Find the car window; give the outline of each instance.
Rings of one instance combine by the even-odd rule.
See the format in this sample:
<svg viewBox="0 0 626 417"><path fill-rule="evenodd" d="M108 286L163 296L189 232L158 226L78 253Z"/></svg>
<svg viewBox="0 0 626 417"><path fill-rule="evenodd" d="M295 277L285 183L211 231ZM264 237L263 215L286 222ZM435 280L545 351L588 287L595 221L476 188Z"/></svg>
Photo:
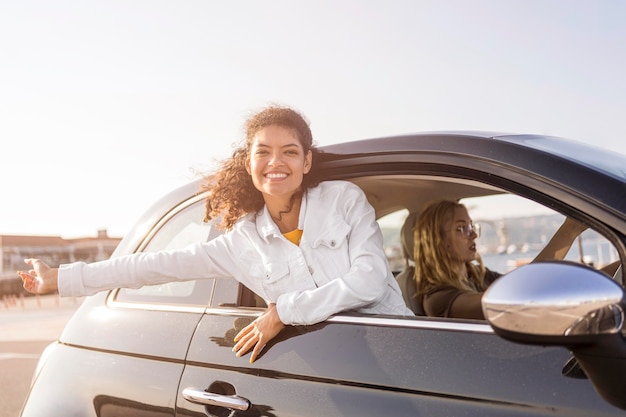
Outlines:
<svg viewBox="0 0 626 417"><path fill-rule="evenodd" d="M547 243L564 221L565 216L540 204L514 194L493 195L461 199L458 201L466 206L474 222L480 225L481 235L477 240L478 250L486 267L504 274L531 261ZM584 263L598 269L619 260L618 250L603 235L591 229L587 229L578 238L567 253L565 260ZM381 217L378 221L383 235L384 250L393 272L398 272L405 267L400 236L403 224L409 212L406 208Z"/></svg>
<svg viewBox="0 0 626 417"><path fill-rule="evenodd" d="M208 306L232 306L237 305L239 294L239 286L237 281L226 279L204 279L191 281L173 282L151 286L145 286L139 289L119 289L115 301L122 302L160 304L176 304ZM211 222L207 223L203 222L204 212L204 202L201 200L179 210L174 210L172 215L157 228L142 251L149 252L181 248L193 243L209 241L220 234Z"/></svg>
<svg viewBox="0 0 626 417"><path fill-rule="evenodd" d="M492 270L505 273L530 262L540 252L564 221L565 216L535 202L512 194L478 197L459 200L467 207L474 222L480 224L481 236L477 240L478 250L486 266ZM591 229L587 229L576 240L566 255L565 260L582 263L599 269L620 259L616 248L602 235Z"/></svg>
<svg viewBox="0 0 626 417"><path fill-rule="evenodd" d="M377 219L383 236L383 243L384 251L392 271L396 273L402 270L405 266L405 261L403 255L400 236L402 226L409 212L407 209L402 209Z"/></svg>
<svg viewBox="0 0 626 417"><path fill-rule="evenodd" d="M547 242L564 220L563 215L524 198L510 194L500 195L491 195L462 199L474 221L481 224L481 236L477 241L479 251L486 266L493 271L505 273L530 261ZM262 307L265 303L233 279L204 280L172 283L144 287L140 289L119 289L115 300L120 302L229 307L243 306ZM157 227L142 250L151 251L180 248L192 243L211 240L220 234L212 224L203 222L204 208L203 201L196 201L172 211L171 215ZM598 268L618 260L618 253L611 243L599 233L588 228L571 248L566 259L587 264ZM394 274L400 273L407 265L403 255L401 240L401 229L410 211L419 211L419 206L412 206L389 213L378 220L383 236L384 251Z"/></svg>
<svg viewBox="0 0 626 417"><path fill-rule="evenodd" d="M529 199L517 195L496 190L486 190L484 195L468 198L461 198L457 200L466 206L474 223L480 225L480 237L476 239L477 249L486 268L500 274L505 274L532 261L547 244L566 219L564 215ZM392 270L397 278L407 304L414 300L414 283L406 278L407 274L412 275L411 262L404 259L401 234L404 223L410 212L419 213L432 199L420 201L407 200L406 204L412 204L408 208L397 210L378 219L384 241L384 250ZM599 232L588 228L576 238L564 259L573 262L582 263L597 269L601 269L612 266L604 271L611 276L620 276L615 273L619 259L619 253L613 244ZM394 187L392 182L383 187L371 188L376 191ZM419 306L409 305L415 311L423 311ZM435 199L446 198L439 193ZM421 196L416 190L412 195ZM366 184L366 180L361 178L362 184ZM373 197L372 201L382 201ZM411 220L415 221L413 214Z"/></svg>

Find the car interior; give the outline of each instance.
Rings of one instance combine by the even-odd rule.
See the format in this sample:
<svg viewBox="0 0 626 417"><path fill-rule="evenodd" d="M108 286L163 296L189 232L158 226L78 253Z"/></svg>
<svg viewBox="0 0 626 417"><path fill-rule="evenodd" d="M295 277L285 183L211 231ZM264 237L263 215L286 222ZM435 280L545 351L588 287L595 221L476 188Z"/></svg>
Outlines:
<svg viewBox="0 0 626 417"><path fill-rule="evenodd" d="M497 260L501 266L497 270L504 274L532 260L533 249L537 252L549 239L564 219L564 215L530 200L484 183L472 180L439 176L420 176L410 175L402 176L388 175L356 178L351 180L364 190L375 210L385 238L385 250L393 271L397 278L406 303L417 316L426 315L415 296L415 287L412 280L414 269L412 265L412 230L416 219L425 204L438 199L456 200L466 205L474 221L482 225L485 232L477 241L481 255L486 266L493 268L490 262ZM603 271L612 276L615 281L622 284L621 267L617 250L603 235L589 229L580 236L566 257L569 261L579 262ZM508 217L531 224L542 221L546 222L544 227L525 227L539 236L541 241L531 240L534 236L515 236L515 230L509 230L510 241L505 242L507 233L502 224L514 224L515 220L507 221Z"/></svg>
<svg viewBox="0 0 626 417"><path fill-rule="evenodd" d="M476 240L485 265L500 272L505 273L529 261L533 249L546 242L562 222L565 216L530 200L482 182L463 178L426 175L376 175L356 177L349 180L363 189L375 210L383 235L385 252L394 275L405 280L400 282L407 305L418 315L423 315L421 307L413 302L410 264L402 245L403 240L408 240L411 228L405 222L409 216L409 224L426 204L433 200L446 198L459 201L465 204L474 221L483 225L481 237ZM219 232L209 224L202 223L203 203L202 196L197 196L192 202L167 218L142 250L151 251L180 247L194 242L212 240ZM111 299L118 303L166 304L189 303L186 295L198 293L191 290L194 283L177 282L134 290L124 289L118 290ZM211 280L208 299L192 300L193 304L221 307L241 307L262 308L266 306L265 302L235 280ZM617 250L603 235L588 229L585 234L585 245L593 243L597 248L583 252L583 243L579 241L568 254L569 259L599 268L612 263L616 266L610 273L621 282L621 274L616 272L619 258ZM506 226L515 215L527 222L517 221L520 225ZM504 241L502 229L508 227L511 242ZM499 266L490 262L500 262Z"/></svg>

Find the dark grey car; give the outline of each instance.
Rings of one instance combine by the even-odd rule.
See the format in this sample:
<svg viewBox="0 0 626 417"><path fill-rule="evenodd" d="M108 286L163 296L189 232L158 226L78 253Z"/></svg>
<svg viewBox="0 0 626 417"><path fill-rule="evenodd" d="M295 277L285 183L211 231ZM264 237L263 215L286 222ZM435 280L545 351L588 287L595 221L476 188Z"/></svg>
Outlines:
<svg viewBox="0 0 626 417"><path fill-rule="evenodd" d="M86 298L57 341L46 350L21 416L25 417L56 416L453 416L578 416L623 415L626 408L626 343L624 339L624 298L622 264L626 256L626 157L562 139L541 136L462 133L433 133L381 138L324 147L321 161L327 179L346 179L362 187L375 209L384 234L390 264L397 273L404 267L399 237L402 219L435 198L459 199L467 205L475 220L484 221L481 251L486 262L501 262L500 272L509 272L484 295L483 308L489 321L342 314L314 326L288 327L266 347L259 359L250 365L247 355L237 359L231 350L235 333L263 311L264 302L234 280L212 279L105 292ZM174 248L214 238L219 232L203 222L203 197L196 181L167 195L153 206L122 241L113 256ZM589 225L566 260L524 265L566 215ZM608 275L598 269L610 266Z"/></svg>

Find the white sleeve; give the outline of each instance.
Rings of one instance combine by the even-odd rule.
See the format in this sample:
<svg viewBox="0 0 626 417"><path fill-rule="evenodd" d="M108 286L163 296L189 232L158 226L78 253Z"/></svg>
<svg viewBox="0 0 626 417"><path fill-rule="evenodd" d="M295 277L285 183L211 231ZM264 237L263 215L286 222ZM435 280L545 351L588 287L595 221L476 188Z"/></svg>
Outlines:
<svg viewBox="0 0 626 417"><path fill-rule="evenodd" d="M139 288L145 285L154 285L174 281L186 281L199 279L227 277L232 276L237 264L234 260L225 240L221 236L209 242L190 245L182 249L158 252L138 253L87 264L83 262L60 265L58 279L58 288L60 296L80 296L91 295L101 291L116 288Z"/></svg>

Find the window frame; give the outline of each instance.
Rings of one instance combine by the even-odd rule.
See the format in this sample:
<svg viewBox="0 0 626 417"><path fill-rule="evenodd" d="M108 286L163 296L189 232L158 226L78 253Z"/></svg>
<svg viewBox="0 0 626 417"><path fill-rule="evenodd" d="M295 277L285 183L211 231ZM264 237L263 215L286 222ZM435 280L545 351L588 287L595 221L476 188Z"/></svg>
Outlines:
<svg viewBox="0 0 626 417"><path fill-rule="evenodd" d="M484 333L494 333L486 321L480 321L418 316L412 317L389 317L377 315L360 315L347 312L338 314L328 319L329 322L356 324L381 325L387 326L469 331ZM106 303L112 307L167 311L193 311L216 315L257 317L262 313L264 307L256 307L241 305L240 300L251 295L250 291L239 283L237 305L212 306L202 305L185 305L133 302L123 302L115 299L119 289L113 290L110 294ZM355 175L345 180L355 182L372 177L379 177L405 179L415 178L473 184L479 184L487 190L495 190L516 195L518 197L531 200L529 196L519 192L519 190L501 188L487 181L479 175L469 177L465 175L459 177L450 174L422 173L399 173L392 172L382 173L378 172L373 174ZM135 252L143 251L153 238L164 225L180 212L206 198L206 193L195 195L179 203L169 211L152 227ZM591 226L598 233L610 242L619 254L614 241L606 235L603 227L597 227L598 223L594 219ZM557 206L549 207L553 212L561 214ZM545 206L545 202L535 201L539 204ZM381 218L390 213L382 213ZM223 281L217 278L216 282Z"/></svg>
<svg viewBox="0 0 626 417"><path fill-rule="evenodd" d="M196 285L200 284L205 290L210 292L206 303L196 302L185 302L185 300L196 300L193 296L188 297L172 298L165 297L161 300L156 300L148 295L132 294L132 290L117 288L111 291L107 299L107 305L114 308L168 311L186 311L203 312L207 308L216 308L214 304L223 304L219 308L254 308L241 306L241 300L250 300L251 291L246 288L235 280L210 278L205 280L180 281L186 283L195 282L192 294L198 291ZM206 192L191 197L181 202L171 209L151 227L149 232L142 241L134 253L144 252L163 228L178 216L190 209L195 209L206 197ZM234 303L226 303L215 299L215 295L225 290L227 286L232 286L233 282L237 282L237 297ZM206 242L222 234L213 227L209 231ZM154 287L165 286L172 283L156 284Z"/></svg>

